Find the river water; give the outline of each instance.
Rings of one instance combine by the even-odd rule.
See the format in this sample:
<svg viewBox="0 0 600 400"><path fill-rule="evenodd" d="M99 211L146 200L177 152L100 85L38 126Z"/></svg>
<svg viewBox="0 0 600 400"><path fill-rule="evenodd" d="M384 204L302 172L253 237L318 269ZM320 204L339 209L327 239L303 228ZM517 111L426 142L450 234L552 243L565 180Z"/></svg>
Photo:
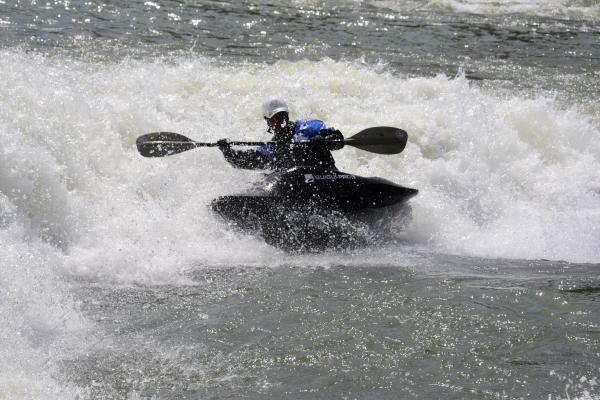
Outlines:
<svg viewBox="0 0 600 400"><path fill-rule="evenodd" d="M169 399L282 398L305 399L517 399L599 399L600 393L600 3L596 0L516 0L350 1L138 1L0 0L0 399ZM364 176L378 176L421 190L411 201L413 221L398 229L395 239L363 248L291 255L269 246L259 237L236 231L209 211L212 198L242 191L261 177L260 172L233 170L216 149L199 149L168 158L144 159L135 150L135 139L143 133L160 130L179 132L200 141L268 138L260 112L261 102L274 95L287 99L293 118L318 117L349 135L371 126L396 126L407 130L410 139L404 153L384 157L348 147L334 153L339 169Z"/></svg>

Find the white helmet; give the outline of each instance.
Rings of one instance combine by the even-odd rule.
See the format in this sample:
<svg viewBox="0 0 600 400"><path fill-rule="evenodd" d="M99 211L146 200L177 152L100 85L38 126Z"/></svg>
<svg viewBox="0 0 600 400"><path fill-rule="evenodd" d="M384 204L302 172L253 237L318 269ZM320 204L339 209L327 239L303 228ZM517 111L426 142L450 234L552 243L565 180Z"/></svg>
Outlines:
<svg viewBox="0 0 600 400"><path fill-rule="evenodd" d="M263 115L266 118L270 118L279 112L288 112L288 108L287 104L283 101L279 99L272 99L265 102L262 107Z"/></svg>

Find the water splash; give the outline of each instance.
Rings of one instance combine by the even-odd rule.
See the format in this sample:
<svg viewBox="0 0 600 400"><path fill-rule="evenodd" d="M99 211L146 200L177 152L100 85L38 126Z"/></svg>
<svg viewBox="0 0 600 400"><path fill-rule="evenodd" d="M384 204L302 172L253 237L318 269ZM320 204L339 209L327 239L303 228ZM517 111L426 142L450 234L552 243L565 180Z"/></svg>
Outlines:
<svg viewBox="0 0 600 400"><path fill-rule="evenodd" d="M545 258L598 262L598 177L591 172L598 170L600 147L597 143L598 128L580 111L562 108L553 97L509 95L471 83L463 77L406 78L363 63L324 61L279 62L269 67L260 64L230 65L198 58L166 61L127 61L106 65L90 64L83 61L47 58L16 51L3 51L2 65L9 78L3 81L2 115L3 135L7 142L2 158L1 190L21 213L26 215L45 241L62 248L70 257L64 268L70 273L121 280L169 280L193 264L246 263L260 257L268 263L280 255L257 238L236 235L207 208L213 197L242 190L261 173L233 170L213 148L160 159L142 159L134 149L137 135L156 130L176 131L206 142L221 138L258 140L267 138L259 107L264 98L284 94L292 108L292 117L317 116L350 135L368 126L387 125L402 127L409 132L409 143L403 155L390 157L374 155L351 148L335 153L339 169L357 174L381 176L421 190L413 201L414 219L404 238L418 247L459 254L490 257Z"/></svg>

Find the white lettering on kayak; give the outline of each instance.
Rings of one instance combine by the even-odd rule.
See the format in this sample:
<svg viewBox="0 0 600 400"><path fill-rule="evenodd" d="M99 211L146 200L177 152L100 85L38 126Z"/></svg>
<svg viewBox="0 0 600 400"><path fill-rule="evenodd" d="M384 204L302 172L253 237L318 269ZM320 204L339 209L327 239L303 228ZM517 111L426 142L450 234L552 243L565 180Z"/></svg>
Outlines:
<svg viewBox="0 0 600 400"><path fill-rule="evenodd" d="M322 175L304 174L305 179L305 183L312 183L316 180L327 180L348 179L353 180L357 177L353 175Z"/></svg>

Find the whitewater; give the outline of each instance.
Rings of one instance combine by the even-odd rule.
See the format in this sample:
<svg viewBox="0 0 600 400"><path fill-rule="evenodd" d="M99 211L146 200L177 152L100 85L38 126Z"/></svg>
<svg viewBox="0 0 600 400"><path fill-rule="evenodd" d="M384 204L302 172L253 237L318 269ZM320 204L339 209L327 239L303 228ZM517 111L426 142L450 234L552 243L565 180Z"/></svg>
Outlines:
<svg viewBox="0 0 600 400"><path fill-rule="evenodd" d="M260 99L287 92L296 115L313 115L350 134L366 127L379 125L400 126L409 132L409 144L401 157L380 157L351 148L335 154L340 169L365 176L380 176L421 189L420 200L414 203L415 222L406 233L407 242L441 252L470 256L600 262L598 197L600 193L598 128L575 108L563 109L552 96L531 99L495 93L470 84L463 75L408 78L354 64L327 60L320 62L283 62L270 66L222 66L209 60L178 60L174 62L125 62L101 67L78 61L46 59L17 52L4 52L2 69L7 72L3 85L4 100L3 193L8 207L16 207L36 234L56 246L104 252L109 248L126 248L128 254L151 245L153 237L167 237L171 243L185 246L197 258L208 248L229 246L226 226L221 230L206 206L213 197L241 186L257 173L230 169L217 150L195 151L167 159L146 160L135 151L135 139L143 133L160 130L180 132L201 141L215 141L224 136L233 140L264 140L268 137L260 117ZM162 254L157 263L170 270L169 254Z"/></svg>
<svg viewBox="0 0 600 400"><path fill-rule="evenodd" d="M26 6L2 2L0 65L0 365L0 399L119 398L521 398L598 398L600 323L598 307L600 251L600 113L598 106L598 44L588 39L598 32L598 5L593 2L516 2L511 6L482 1L386 2L327 3L295 2L288 7L260 3L185 6L166 1L104 4L57 2L47 8L60 32L40 28L29 43ZM200 141L268 139L259 105L273 96L284 97L291 107L291 118L317 117L349 136L371 126L397 126L409 132L407 148L397 156L381 156L348 147L334 153L338 168L346 173L380 177L420 190L411 201L413 222L400 228L394 241L371 248L291 255L265 244L261 237L237 231L210 211L210 200L224 194L241 193L261 178L261 172L236 170L226 163L218 149L200 149L154 160L139 156L134 141L145 132L174 131ZM537 64L527 57L506 61L461 54L451 29L435 31L448 24L469 33L468 22L488 26L478 18L500 18L499 31L535 25L540 30L580 31L585 54L556 71L554 53ZM389 46L397 40L381 29L387 22L404 32L412 19L430 23L442 43L459 50ZM180 37L139 34L140 46L129 42L137 30L116 25L98 36L79 31L106 11L117 21L135 16L139 28L144 15L159 34L180 23ZM293 30L267 31L270 21L280 22L289 15L310 21L334 18L337 28L305 39ZM230 38L188 38L194 21L209 30L220 9ZM357 29L371 40L335 47ZM269 49L288 34L294 39L277 56ZM245 46L225 47L236 36Z"/></svg>

